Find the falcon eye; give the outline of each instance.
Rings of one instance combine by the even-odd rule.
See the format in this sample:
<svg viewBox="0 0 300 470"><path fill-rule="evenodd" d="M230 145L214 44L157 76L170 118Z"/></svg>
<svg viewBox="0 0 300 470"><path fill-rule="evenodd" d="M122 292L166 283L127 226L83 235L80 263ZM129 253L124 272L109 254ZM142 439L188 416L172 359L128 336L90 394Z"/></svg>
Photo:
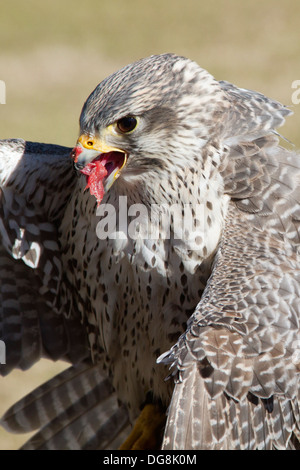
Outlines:
<svg viewBox="0 0 300 470"><path fill-rule="evenodd" d="M136 128L137 124L137 119L131 116L127 116L123 118L122 118L117 121L117 127L120 132L124 133L128 133L132 131Z"/></svg>

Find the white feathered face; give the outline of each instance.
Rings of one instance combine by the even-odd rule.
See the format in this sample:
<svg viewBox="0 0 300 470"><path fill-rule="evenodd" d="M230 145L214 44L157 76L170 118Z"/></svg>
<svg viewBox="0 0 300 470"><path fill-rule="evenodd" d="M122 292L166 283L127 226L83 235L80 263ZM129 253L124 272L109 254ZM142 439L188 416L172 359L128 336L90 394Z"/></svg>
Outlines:
<svg viewBox="0 0 300 470"><path fill-rule="evenodd" d="M128 66L112 75L98 85L84 104L80 119L80 135L72 154L76 169L87 177L87 186L100 204L104 194L121 175L123 179L138 178L143 173L154 172L158 178L161 171L165 169L170 172L174 166L186 167L195 165L195 154L198 158L204 144L211 138L214 109L213 105L220 91L214 78L190 60L169 54L153 56Z"/></svg>

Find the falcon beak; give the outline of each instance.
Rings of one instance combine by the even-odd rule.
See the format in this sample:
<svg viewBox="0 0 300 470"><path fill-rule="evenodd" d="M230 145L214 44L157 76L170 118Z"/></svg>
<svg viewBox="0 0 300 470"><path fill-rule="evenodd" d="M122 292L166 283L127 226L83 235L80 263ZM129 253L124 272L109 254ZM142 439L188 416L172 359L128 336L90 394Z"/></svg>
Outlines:
<svg viewBox="0 0 300 470"><path fill-rule="evenodd" d="M125 165L128 157L125 151L108 145L99 138L83 134L78 139L77 143L71 153L72 159L73 157L75 169L86 174L83 169L91 164L93 164L97 161L101 161L107 172L107 174L103 181L104 190L107 191L120 175L121 171Z"/></svg>

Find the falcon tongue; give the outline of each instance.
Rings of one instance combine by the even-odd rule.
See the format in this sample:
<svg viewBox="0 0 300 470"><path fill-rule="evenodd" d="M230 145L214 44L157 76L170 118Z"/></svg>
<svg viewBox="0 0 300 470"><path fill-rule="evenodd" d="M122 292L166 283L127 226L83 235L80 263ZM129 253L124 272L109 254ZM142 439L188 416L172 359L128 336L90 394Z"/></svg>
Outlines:
<svg viewBox="0 0 300 470"><path fill-rule="evenodd" d="M103 180L107 175L107 170L101 160L97 160L90 163L85 166L80 172L86 175L87 179L87 184L85 189L90 189L90 193L96 197L97 201L97 206L99 206L102 200L104 195L104 191Z"/></svg>

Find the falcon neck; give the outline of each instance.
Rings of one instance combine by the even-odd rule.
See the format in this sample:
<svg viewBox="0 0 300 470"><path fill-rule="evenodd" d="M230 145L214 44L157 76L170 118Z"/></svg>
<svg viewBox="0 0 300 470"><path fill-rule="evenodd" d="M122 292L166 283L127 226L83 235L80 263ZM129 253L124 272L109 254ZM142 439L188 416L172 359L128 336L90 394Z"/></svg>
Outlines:
<svg viewBox="0 0 300 470"><path fill-rule="evenodd" d="M223 194L223 181L218 169L209 158L201 170L192 170L188 168L179 168L160 179L148 176L147 180L142 178L134 185L121 184L117 183L109 193L104 205L100 204L98 215L103 216L104 220L103 226L106 230L106 215L110 210L111 228L125 241L131 239L133 243L139 239L146 246L151 241L163 240L168 241L167 245L171 245L181 252L180 256L186 257L189 250L197 253L195 260L196 264L210 257L215 251L219 243L229 198ZM103 239L108 233L103 232ZM100 239L102 234L98 233Z"/></svg>
<svg viewBox="0 0 300 470"><path fill-rule="evenodd" d="M218 149L213 145L207 146L201 150L201 156L196 155L188 159L186 165L178 165L172 164L171 170L169 165L163 170L158 171L154 170L140 175L138 179L130 181L120 178L114 186L115 196L127 196L129 204L142 203L150 209L152 204L205 204L210 197L210 192L215 194L211 197L221 198L223 194L223 179L220 174L220 169L221 159Z"/></svg>

